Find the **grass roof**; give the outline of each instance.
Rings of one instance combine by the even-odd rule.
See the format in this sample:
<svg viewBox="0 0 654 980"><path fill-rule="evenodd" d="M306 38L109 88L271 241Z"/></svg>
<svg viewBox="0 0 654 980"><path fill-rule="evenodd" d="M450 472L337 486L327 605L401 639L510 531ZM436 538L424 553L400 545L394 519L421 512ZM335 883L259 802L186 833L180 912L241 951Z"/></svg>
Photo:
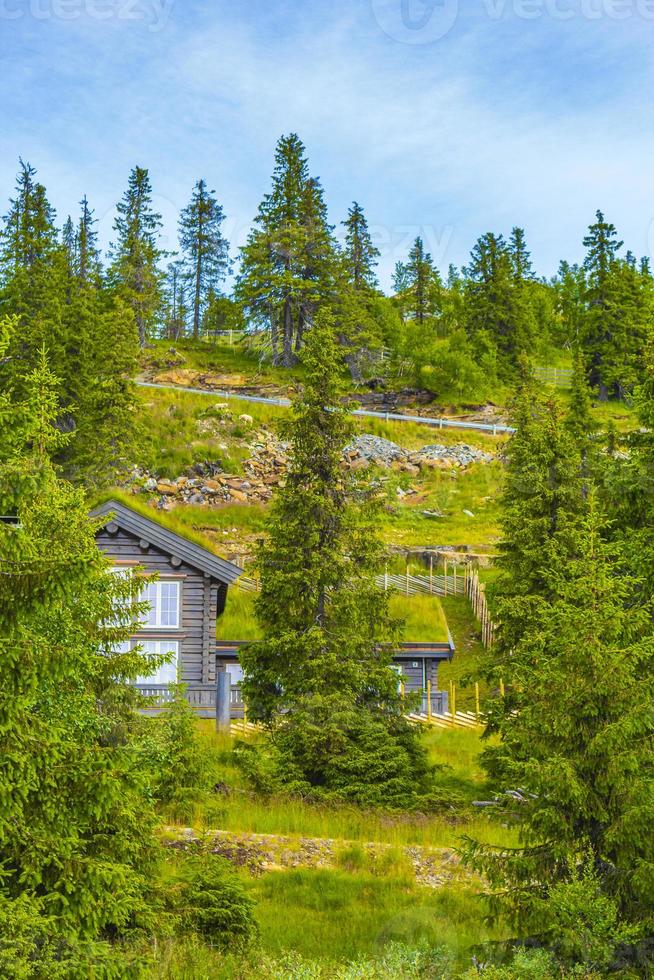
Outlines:
<svg viewBox="0 0 654 980"><path fill-rule="evenodd" d="M426 595L409 596L393 593L390 602L392 614L397 618L406 621L401 635L404 642L447 642L448 638L447 622L439 598ZM219 618L217 628L217 639L224 641L253 640L260 639L262 635L254 613L254 593L244 591L237 586L229 589L225 611Z"/></svg>

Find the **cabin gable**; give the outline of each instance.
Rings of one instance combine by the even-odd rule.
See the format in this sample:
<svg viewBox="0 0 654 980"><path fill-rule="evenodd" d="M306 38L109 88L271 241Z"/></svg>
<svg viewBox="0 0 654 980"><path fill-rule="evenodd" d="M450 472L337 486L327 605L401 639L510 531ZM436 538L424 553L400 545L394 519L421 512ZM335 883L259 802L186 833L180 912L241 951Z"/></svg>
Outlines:
<svg viewBox="0 0 654 980"><path fill-rule="evenodd" d="M108 555L115 569L139 568L146 574L157 573L157 581L148 587L151 606L149 621L133 633L132 642L141 644L145 652L160 653L171 651L176 654L176 673L179 680L189 684L215 684L215 642L217 617L224 608L229 584L242 573L237 567L119 503L110 502L93 512L93 516L108 516L109 520L96 534L97 545ZM174 679L175 666L171 665L165 678L168 683Z"/></svg>

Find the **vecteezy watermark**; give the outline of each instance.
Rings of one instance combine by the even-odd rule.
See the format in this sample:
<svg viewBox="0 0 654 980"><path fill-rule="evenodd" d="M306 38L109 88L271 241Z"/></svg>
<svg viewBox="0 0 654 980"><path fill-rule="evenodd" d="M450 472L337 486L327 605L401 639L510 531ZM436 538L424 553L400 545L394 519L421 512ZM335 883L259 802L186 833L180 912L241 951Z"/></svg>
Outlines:
<svg viewBox="0 0 654 980"><path fill-rule="evenodd" d="M86 19L93 21L105 22L110 20L145 23L151 32L161 31L167 25L175 0L0 0L0 21L4 20L15 21L26 18L42 21L56 20L71 21Z"/></svg>
<svg viewBox="0 0 654 980"><path fill-rule="evenodd" d="M511 16L520 20L531 21L545 18L565 22L575 19L594 21L602 20L623 21L636 18L654 23L654 0L477 0L466 9L466 17L480 16L496 22ZM459 0L371 0L372 9L378 24L387 35L397 41L409 44L428 44L444 38L455 25L459 12Z"/></svg>
<svg viewBox="0 0 654 980"><path fill-rule="evenodd" d="M489 18L495 20L501 19L509 13L521 20L533 20L548 17L554 20L567 21L576 18L592 21L604 19L618 21L639 17L644 20L654 21L654 0L482 0L484 9Z"/></svg>
<svg viewBox="0 0 654 980"><path fill-rule="evenodd" d="M429 253L435 265L439 268L445 267L450 244L454 233L454 226L445 226L440 229L430 225L398 225L390 227L376 224L372 224L369 229L373 243L380 253L381 259L390 260L394 262L406 262L412 247L418 237L422 239L424 251Z"/></svg>
<svg viewBox="0 0 654 980"><path fill-rule="evenodd" d="M380 27L392 39L409 44L428 44L443 38L455 24L458 13L458 0L371 0L373 12Z"/></svg>

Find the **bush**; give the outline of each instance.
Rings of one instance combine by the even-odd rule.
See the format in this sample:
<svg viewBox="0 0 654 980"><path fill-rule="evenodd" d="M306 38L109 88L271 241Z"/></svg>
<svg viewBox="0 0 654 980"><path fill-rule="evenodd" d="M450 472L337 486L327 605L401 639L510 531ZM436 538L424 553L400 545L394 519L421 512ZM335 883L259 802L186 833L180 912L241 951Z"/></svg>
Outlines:
<svg viewBox="0 0 654 980"><path fill-rule="evenodd" d="M474 347L463 330L458 330L444 340L438 340L429 346L418 351L415 357L417 382L443 401L450 400L457 402L464 400L478 402L484 401L491 397L496 379L496 358L492 349L485 344Z"/></svg>
<svg viewBox="0 0 654 980"><path fill-rule="evenodd" d="M25 894L14 901L0 896L0 976L5 980L85 980L91 976L98 980L124 980L142 975L145 959L126 945L81 940L69 932L62 931L54 918L46 916L39 901Z"/></svg>
<svg viewBox="0 0 654 980"><path fill-rule="evenodd" d="M214 781L212 758L208 747L203 744L198 732L194 712L185 698L183 685L176 685L173 701L159 717L153 721L150 730L150 737L147 741L154 781L153 789L157 800L165 806L174 809L177 815L183 819L191 815L194 806L210 789Z"/></svg>
<svg viewBox="0 0 654 980"><path fill-rule="evenodd" d="M387 716L380 710L344 703L337 698L317 696L305 699L292 713L282 718L270 739L260 739L256 746L238 747L237 756L238 764L256 791L267 794L282 791L313 801L356 804L360 806L390 810L408 810L458 807L462 802L459 794L440 790L437 781L439 769L430 765L418 731L403 718Z"/></svg>
<svg viewBox="0 0 654 980"><path fill-rule="evenodd" d="M191 932L195 932L209 939L212 944L222 949L245 946L256 934L256 926L253 914L254 903L247 895L235 871L226 859L210 854L199 853L183 858L176 886L169 892L169 903L177 914L184 929Z"/></svg>

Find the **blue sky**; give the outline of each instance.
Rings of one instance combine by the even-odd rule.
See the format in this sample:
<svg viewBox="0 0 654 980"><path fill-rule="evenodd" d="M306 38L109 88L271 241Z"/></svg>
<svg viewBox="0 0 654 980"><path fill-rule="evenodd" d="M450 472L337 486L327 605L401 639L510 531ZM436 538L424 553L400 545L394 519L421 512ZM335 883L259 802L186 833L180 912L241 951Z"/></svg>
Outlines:
<svg viewBox="0 0 654 980"><path fill-rule="evenodd" d="M95 208L103 244L110 239L114 205L124 189L130 168L137 163L150 169L156 204L165 219L166 245L174 249L176 218L198 176L205 176L227 212L226 232L236 247L241 244L270 178L274 145L281 132L297 131L307 146L311 171L322 179L333 223L340 222L353 198L363 204L382 253L381 281L387 287L395 261L405 256L410 240L421 233L440 267L464 263L477 236L487 230L508 232L515 223L525 227L538 272L554 274L560 257L579 259L584 229L601 206L634 253L654 252L654 56L654 0L351 0L286 0L0 0L0 45L3 83L0 167L2 210L11 194L19 154L36 167L62 222L85 192Z"/></svg>

